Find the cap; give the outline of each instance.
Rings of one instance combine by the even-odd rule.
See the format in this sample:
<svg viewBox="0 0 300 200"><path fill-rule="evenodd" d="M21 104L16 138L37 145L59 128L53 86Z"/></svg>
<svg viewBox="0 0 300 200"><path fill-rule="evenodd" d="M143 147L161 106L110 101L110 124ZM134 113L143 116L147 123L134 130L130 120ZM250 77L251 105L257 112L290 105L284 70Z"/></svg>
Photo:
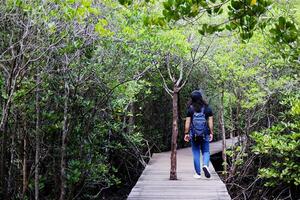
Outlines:
<svg viewBox="0 0 300 200"><path fill-rule="evenodd" d="M198 90L196 90L191 93L191 98L193 102L195 102L201 99L202 99L202 93Z"/></svg>

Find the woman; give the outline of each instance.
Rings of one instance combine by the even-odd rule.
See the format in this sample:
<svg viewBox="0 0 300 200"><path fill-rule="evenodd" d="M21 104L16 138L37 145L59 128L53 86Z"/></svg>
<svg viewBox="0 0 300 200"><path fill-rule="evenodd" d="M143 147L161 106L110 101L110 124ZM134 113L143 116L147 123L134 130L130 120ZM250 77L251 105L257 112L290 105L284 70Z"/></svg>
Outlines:
<svg viewBox="0 0 300 200"><path fill-rule="evenodd" d="M208 105L203 99L202 95L200 91L197 90L192 92L191 97L191 102L188 108L186 120L185 125L185 133L184 140L187 142L191 141L194 164L195 171L194 178L201 178L200 159L200 151L201 149L203 160L203 165L202 169L206 178L210 178L210 173L208 168L209 164L210 157L209 146L209 142L213 140L213 114L211 109Z"/></svg>

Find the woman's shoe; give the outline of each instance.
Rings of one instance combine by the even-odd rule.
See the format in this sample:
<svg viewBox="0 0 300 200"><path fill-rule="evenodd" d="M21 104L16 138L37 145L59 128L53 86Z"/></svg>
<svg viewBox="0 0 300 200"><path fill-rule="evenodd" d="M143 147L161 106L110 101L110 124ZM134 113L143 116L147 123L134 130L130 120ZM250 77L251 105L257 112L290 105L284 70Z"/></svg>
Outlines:
<svg viewBox="0 0 300 200"><path fill-rule="evenodd" d="M204 173L206 178L210 178L211 176L211 175L207 166L205 164L202 169L203 169Z"/></svg>
<svg viewBox="0 0 300 200"><path fill-rule="evenodd" d="M201 177L202 176L196 173L192 176L196 179L200 179Z"/></svg>

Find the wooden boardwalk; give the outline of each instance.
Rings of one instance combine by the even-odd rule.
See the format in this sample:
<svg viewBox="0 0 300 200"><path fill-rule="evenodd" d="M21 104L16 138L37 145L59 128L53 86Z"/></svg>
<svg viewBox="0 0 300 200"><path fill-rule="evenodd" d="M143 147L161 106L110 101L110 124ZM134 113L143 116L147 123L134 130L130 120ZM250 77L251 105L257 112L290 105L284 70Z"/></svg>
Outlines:
<svg viewBox="0 0 300 200"><path fill-rule="evenodd" d="M209 179L205 178L203 172L201 179L194 179L193 176L194 172L193 161L191 150L191 148L177 149L177 176L178 180L169 181L170 161L170 152L154 153L148 164L129 195L127 200L154 200L167 199L171 200L182 199L188 200L192 199L196 200L226 200L231 199L224 183L220 179L210 162L209 167L211 174L211 178ZM222 149L222 145L221 141L210 143L210 150L211 154L219 153ZM227 146L236 142L236 139L227 139ZM202 158L201 163L202 165Z"/></svg>

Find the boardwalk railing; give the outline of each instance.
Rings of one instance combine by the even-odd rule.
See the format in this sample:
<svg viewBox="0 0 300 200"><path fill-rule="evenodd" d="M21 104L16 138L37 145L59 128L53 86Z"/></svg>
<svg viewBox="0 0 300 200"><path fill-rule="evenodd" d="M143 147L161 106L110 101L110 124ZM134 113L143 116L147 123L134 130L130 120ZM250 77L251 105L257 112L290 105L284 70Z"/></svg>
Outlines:
<svg viewBox="0 0 300 200"><path fill-rule="evenodd" d="M169 180L170 164L170 152L154 153L148 164L129 195L127 200L154 200L167 199L171 200L182 199L188 200L193 199L202 200L226 200L231 199L224 183L220 179L211 163L208 165L211 173L211 178L207 179L202 175L201 179L194 179L193 176L194 172L193 161L191 150L191 148L177 149L177 174L178 180ZM210 148L211 154L219 153L222 149L222 145L221 141L210 143ZM234 144L237 140L236 138L227 140L227 146Z"/></svg>

